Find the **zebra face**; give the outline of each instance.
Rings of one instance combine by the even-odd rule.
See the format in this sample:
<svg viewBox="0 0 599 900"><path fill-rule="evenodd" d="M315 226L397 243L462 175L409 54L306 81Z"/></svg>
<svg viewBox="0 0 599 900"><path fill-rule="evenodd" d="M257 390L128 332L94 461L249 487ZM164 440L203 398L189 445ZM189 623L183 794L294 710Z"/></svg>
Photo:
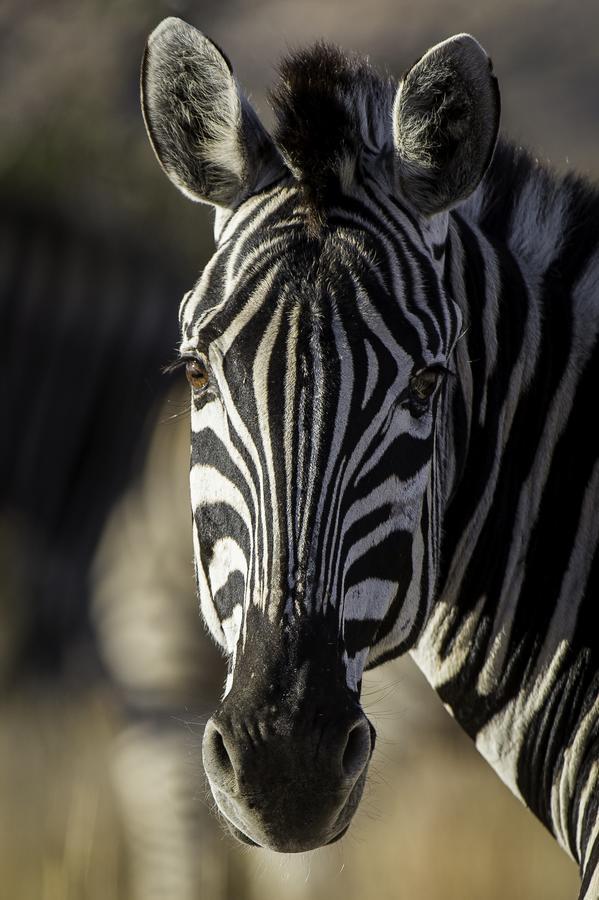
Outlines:
<svg viewBox="0 0 599 900"><path fill-rule="evenodd" d="M433 581L430 495L436 412L460 323L459 312L443 294L432 259L428 262L426 291L406 302L404 286L410 275L410 262L402 272L397 264L407 245L406 227L391 236L385 252L360 222L353 223L350 210L338 210L338 222L321 235L311 236L296 187L278 187L244 203L226 226L219 249L200 282L182 303L182 353L192 390L192 452L191 489L198 584L204 618L231 660L230 685L238 667L245 669L246 613L252 607L270 622L297 624L315 617L323 621L316 630L341 654L344 682L356 694L364 663L387 649L389 635L407 641L419 627ZM251 256L246 256L247 243L256 244ZM421 268L428 249L421 244Z"/></svg>
<svg viewBox="0 0 599 900"><path fill-rule="evenodd" d="M205 758L221 808L243 835L249 822L231 805L222 781L223 746L231 758L247 723L270 737L270 775L258 778L269 797L285 795L283 787L272 783L272 772L299 769L304 785L308 777L296 758L303 741L302 757L310 760L321 734L319 719L333 731L326 761L334 759L338 771L317 771L306 796L320 797L334 779L342 777L344 803L333 821L321 804L300 813L319 845L343 830L359 797L374 736L358 704L361 673L369 654L379 654L413 638L420 627L434 578L431 491L435 422L459 322L458 312L441 292L431 259L426 303L405 302L405 274L394 282L391 266L407 238L404 230L387 257L366 230L340 212L340 223L314 238L302 218L297 188L279 188L244 203L221 235L221 246L199 284L182 305L182 352L192 390L191 488L197 578L204 619L229 656L230 669L224 706L207 731ZM276 816L271 827L249 832L255 841L273 846L282 833ZM248 241L256 244L254 258L245 257Z"/></svg>
<svg viewBox="0 0 599 900"><path fill-rule="evenodd" d="M452 352L461 329L460 311L442 289L448 224L446 208L473 191L489 160L497 124L485 125L496 97L485 54L472 38L458 37L428 52L399 89L328 47L288 62L278 97L279 132L274 143L238 91L228 63L214 45L189 26L171 18L150 37L142 78L145 117L153 147L171 179L189 195L217 205L217 252L181 308L181 356L192 391L191 491L197 580L204 619L230 659L225 698L206 728L203 754L213 794L233 833L246 842L288 851L311 849L336 840L344 833L360 800L375 733L359 705L362 670L412 646L423 626L434 589L441 495L437 463ZM431 105L441 96L452 127L443 135L438 121L426 147ZM442 153L446 176L434 178L432 148ZM430 81L437 69L446 94Z"/></svg>

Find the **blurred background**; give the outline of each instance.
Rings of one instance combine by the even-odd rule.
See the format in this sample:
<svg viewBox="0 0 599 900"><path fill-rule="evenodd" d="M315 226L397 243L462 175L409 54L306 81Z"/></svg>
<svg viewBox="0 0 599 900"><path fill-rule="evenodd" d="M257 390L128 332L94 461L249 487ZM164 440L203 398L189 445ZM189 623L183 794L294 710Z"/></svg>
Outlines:
<svg viewBox="0 0 599 900"><path fill-rule="evenodd" d="M138 68L146 36L164 15L180 15L205 31L225 49L265 123L271 122L265 89L273 83L275 62L289 49L321 37L368 54L376 65L398 75L429 46L457 31L471 31L490 52L501 84L504 130L561 169L572 166L592 177L599 176L598 9L596 2L421 0L305 0L3 0L0 20L0 900L252 900L259 897L421 900L554 900L576 896L576 869L526 810L506 791L447 715L408 659L387 665L367 678L363 700L380 734L367 793L347 838L332 848L292 858L234 845L216 820L203 778L200 755L202 727L222 687L223 667L196 614L187 496L188 416L185 386L160 374L176 350L176 307L211 253L211 213L179 196L159 170L145 137L138 101Z"/></svg>

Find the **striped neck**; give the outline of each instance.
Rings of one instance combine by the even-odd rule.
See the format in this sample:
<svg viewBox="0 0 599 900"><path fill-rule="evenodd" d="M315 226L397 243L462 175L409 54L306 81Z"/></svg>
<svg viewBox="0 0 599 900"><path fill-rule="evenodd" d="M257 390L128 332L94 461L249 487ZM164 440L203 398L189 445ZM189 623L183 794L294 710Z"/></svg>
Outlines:
<svg viewBox="0 0 599 900"><path fill-rule="evenodd" d="M539 171L529 162L529 181L522 173L501 216L495 206L490 220L488 197L495 188L491 179L464 211L452 216L447 261L448 292L462 305L465 332L455 351L457 376L446 397L448 429L439 444L444 498L441 556L435 603L414 655L438 693L504 781L528 805L583 867L597 842L587 824L597 820L596 761L599 738L599 656L593 636L593 605L599 574L596 549L599 542L599 444L586 427L599 374L596 338L599 328L599 311L592 299L599 272L596 238L583 214L596 199L588 188L581 209L581 186L567 181L553 187L552 204L543 205ZM526 234L525 224L537 221L537 234Z"/></svg>

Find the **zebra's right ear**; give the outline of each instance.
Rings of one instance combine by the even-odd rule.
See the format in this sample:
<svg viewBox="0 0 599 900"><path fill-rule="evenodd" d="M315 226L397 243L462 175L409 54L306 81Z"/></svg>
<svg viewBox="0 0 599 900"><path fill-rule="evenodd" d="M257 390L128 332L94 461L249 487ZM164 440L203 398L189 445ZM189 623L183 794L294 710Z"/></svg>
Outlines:
<svg viewBox="0 0 599 900"><path fill-rule="evenodd" d="M284 172L284 165L274 144L247 100L240 93L229 62L220 50L198 30L179 19L171 17L164 20L150 35L143 58L141 74L141 96L144 119L151 144L162 167L172 182L191 199L232 209L246 196L264 186Z"/></svg>

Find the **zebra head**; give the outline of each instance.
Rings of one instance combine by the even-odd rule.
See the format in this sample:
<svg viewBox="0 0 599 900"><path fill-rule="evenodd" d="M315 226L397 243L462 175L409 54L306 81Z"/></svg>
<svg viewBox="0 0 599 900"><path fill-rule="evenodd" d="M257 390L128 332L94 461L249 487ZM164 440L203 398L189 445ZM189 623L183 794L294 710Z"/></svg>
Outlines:
<svg viewBox="0 0 599 900"><path fill-rule="evenodd" d="M273 97L278 126L272 139L238 88L228 61L214 44L192 27L172 17L161 24L149 39L142 70L142 102L150 141L167 175L186 195L216 207L216 252L194 289L181 302L181 355L192 390L191 492L197 580L203 615L212 634L229 656L229 671L224 700L205 731L203 755L213 794L233 833L244 841L284 851L307 850L336 840L346 831L360 798L376 736L359 703L362 671L413 646L426 620L434 591L444 490L444 418L451 395L452 353L461 332L461 312L444 287L450 235L448 209L473 193L491 159L498 126L498 94L487 55L472 37L459 35L429 50L397 85L374 74L367 64L321 44L283 63L281 85Z"/></svg>

